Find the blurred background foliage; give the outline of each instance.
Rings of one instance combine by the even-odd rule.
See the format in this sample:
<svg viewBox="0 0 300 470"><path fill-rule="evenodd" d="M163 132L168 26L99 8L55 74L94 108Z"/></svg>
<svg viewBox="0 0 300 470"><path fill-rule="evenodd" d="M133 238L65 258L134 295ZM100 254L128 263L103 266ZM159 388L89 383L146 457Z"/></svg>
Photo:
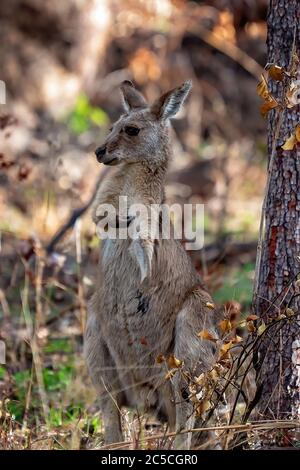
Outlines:
<svg viewBox="0 0 300 470"><path fill-rule="evenodd" d="M259 216L265 179L266 149L266 125L259 113L259 100L255 91L257 80L266 60L266 24L267 0L222 0L200 1L173 0L76 0L43 2L39 0L12 0L0 4L0 54L2 63L0 79L6 83L6 104L0 105L0 224L1 236L0 337L7 345L7 364L0 367L0 393L3 427L7 434L0 436L0 447L65 448L89 447L101 442L101 420L82 357L82 335L86 312L86 301L94 282L98 256L98 242L88 209L54 244L53 238L74 211L88 206L102 170L92 153L121 111L119 84L125 79L132 79L149 100L189 78L193 79L193 91L183 111L173 122L172 136L174 152L167 183L168 202L199 202L205 204L205 248L190 255L212 292L217 303L231 305L242 315L247 314L250 305ZM15 430L13 443L8 437L10 428Z"/></svg>

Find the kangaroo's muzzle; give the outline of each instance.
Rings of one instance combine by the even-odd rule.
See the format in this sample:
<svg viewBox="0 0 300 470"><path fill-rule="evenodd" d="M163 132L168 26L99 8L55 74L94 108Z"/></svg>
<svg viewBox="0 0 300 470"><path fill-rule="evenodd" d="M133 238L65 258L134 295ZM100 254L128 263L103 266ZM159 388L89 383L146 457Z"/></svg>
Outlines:
<svg viewBox="0 0 300 470"><path fill-rule="evenodd" d="M116 157L114 157L112 158L108 153L107 155L107 150L106 146L101 146L103 147L99 147L95 150L95 154L97 159L99 163L102 163L106 165L113 165L117 164L118 160Z"/></svg>

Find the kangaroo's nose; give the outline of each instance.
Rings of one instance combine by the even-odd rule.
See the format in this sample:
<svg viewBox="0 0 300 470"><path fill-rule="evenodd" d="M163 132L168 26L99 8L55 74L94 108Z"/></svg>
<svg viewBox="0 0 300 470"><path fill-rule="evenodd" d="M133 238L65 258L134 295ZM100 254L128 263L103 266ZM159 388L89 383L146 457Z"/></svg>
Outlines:
<svg viewBox="0 0 300 470"><path fill-rule="evenodd" d="M105 145L101 147L98 147L95 152L96 156L98 161L101 162L101 157L103 157L105 155L106 151L106 147Z"/></svg>

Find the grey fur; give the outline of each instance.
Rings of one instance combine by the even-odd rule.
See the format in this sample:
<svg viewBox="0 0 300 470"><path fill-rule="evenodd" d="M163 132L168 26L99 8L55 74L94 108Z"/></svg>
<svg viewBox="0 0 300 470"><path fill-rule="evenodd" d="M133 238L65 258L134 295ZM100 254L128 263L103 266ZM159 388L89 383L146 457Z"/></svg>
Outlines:
<svg viewBox="0 0 300 470"><path fill-rule="evenodd" d="M90 302L85 337L85 355L90 374L100 396L102 413L105 427L105 439L107 443L122 441L119 409L126 405L143 411L154 410L166 418L170 428L178 430L193 426L194 421L193 408L183 391L186 386L179 373L169 381L165 381L166 364L156 364L157 355L174 355L184 362L184 367L194 375L208 369L214 362L215 347L213 343L199 339L196 334L205 327L216 337L216 313L205 305L212 300L181 244L176 239L153 241L149 239L133 241L127 240L102 240L98 277L94 294ZM127 107L132 110L129 114L120 118L106 140L107 155L103 157L103 163L114 158L118 164L100 187L94 204L93 219L97 223L97 207L104 203L112 203L118 208L118 195L127 195L129 203L160 204L164 201L164 184L166 171L171 154L168 135L168 124L161 117L173 96L177 111L190 89L189 84L173 90L165 95L151 107L137 110L130 107L130 93L126 95ZM130 138L124 134L124 125L137 125L142 129L138 136ZM189 448L191 441L191 435L178 436L176 447ZM126 89L131 88L127 83Z"/></svg>

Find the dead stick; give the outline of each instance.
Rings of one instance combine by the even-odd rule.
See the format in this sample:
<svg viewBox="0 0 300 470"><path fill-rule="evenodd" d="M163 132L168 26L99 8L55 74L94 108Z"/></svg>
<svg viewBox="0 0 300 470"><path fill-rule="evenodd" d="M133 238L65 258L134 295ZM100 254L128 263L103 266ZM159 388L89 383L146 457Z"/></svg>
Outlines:
<svg viewBox="0 0 300 470"><path fill-rule="evenodd" d="M54 250L57 244L64 236L74 225L77 219L83 215L89 208L92 204L97 192L98 187L103 180L107 174L110 168L107 168L103 171L102 171L96 183L92 194L90 198L87 203L80 207L74 210L71 214L68 220L58 230L47 246L46 249L47 254L50 255Z"/></svg>

